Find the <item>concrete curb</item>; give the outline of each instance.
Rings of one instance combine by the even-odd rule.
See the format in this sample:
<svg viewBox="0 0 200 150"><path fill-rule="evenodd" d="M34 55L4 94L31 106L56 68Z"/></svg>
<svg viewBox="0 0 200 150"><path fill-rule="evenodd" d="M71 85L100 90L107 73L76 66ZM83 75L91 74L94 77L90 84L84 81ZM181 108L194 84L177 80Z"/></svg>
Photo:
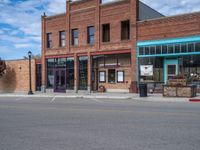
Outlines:
<svg viewBox="0 0 200 150"><path fill-rule="evenodd" d="M33 95L19 94L0 94L0 97L16 97L33 98L54 98L52 97L59 98L79 98L96 99L108 99L125 100L133 100L139 102L139 101L154 102L197 102L197 101L189 99L190 98L163 98L162 96L158 95L153 95L146 97L144 97L142 98L137 95L121 96L122 95L117 96L117 94L115 95L75 95L49 95L37 94ZM195 99L199 99L197 98L192 98Z"/></svg>
<svg viewBox="0 0 200 150"><path fill-rule="evenodd" d="M103 96L83 95L19 95L15 94L17 95L0 94L0 97L19 97L34 98L41 98L39 97L46 98L50 97L53 98L53 97L60 98L82 98L97 99L131 99L131 97L129 96L105 96L101 95Z"/></svg>

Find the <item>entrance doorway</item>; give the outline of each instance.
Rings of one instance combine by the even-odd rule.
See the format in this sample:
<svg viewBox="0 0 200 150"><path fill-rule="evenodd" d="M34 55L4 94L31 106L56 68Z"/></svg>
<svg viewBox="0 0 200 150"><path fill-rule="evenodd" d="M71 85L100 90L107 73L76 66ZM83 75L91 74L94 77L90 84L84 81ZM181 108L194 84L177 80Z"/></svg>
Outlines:
<svg viewBox="0 0 200 150"><path fill-rule="evenodd" d="M171 79L177 75L178 75L178 59L165 59L164 62L164 75L165 85L169 79Z"/></svg>
<svg viewBox="0 0 200 150"><path fill-rule="evenodd" d="M54 80L55 78L55 83L54 86L55 84L54 88L54 92L66 92L66 73L65 69L55 69Z"/></svg>

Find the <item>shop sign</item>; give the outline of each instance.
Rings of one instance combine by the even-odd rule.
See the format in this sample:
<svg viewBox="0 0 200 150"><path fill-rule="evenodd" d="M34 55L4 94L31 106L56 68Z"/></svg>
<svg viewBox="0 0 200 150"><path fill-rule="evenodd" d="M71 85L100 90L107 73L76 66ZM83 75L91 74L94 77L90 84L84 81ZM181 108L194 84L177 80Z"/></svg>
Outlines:
<svg viewBox="0 0 200 150"><path fill-rule="evenodd" d="M153 65L140 65L140 68L141 76L153 76Z"/></svg>

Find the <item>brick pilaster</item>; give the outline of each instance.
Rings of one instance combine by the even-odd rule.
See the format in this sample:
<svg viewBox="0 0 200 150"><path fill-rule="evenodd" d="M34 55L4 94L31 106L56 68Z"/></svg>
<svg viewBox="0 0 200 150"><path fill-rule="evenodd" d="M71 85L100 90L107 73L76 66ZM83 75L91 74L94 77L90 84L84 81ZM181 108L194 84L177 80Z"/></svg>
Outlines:
<svg viewBox="0 0 200 150"><path fill-rule="evenodd" d="M137 42L137 24L138 14L139 0L130 0L130 27L131 43L131 85L130 92L136 93L137 91L137 83L136 79L137 73L136 74L137 69L136 71L137 66L136 63L137 65L136 58L137 60L136 56L137 57L136 53L137 47L136 48Z"/></svg>
<svg viewBox="0 0 200 150"><path fill-rule="evenodd" d="M70 33L70 1L68 0L66 2L66 45L67 53L70 53L70 43L71 45L70 40L71 40Z"/></svg>
<svg viewBox="0 0 200 150"><path fill-rule="evenodd" d="M91 80L92 70L92 57L88 51L88 69L87 67L88 73L88 85L87 83L88 87L88 93L91 93L91 89L92 85L91 86L92 82Z"/></svg>
<svg viewBox="0 0 200 150"><path fill-rule="evenodd" d="M100 32L101 34L100 29L100 24L101 26L100 17L100 0L96 0L95 16L95 48L97 52L100 48L100 41L101 43L100 38L101 40L100 35L101 35Z"/></svg>
<svg viewBox="0 0 200 150"><path fill-rule="evenodd" d="M76 94L78 91L79 77L78 75L79 71L79 66L78 68L79 64L79 59L77 55L78 54L74 54L74 90Z"/></svg>
<svg viewBox="0 0 200 150"><path fill-rule="evenodd" d="M46 15L44 14L41 18L42 22L41 20L42 31L41 35L42 33L42 56L41 60L42 64L42 88L41 86L42 92L45 92L46 84L46 66L45 55L46 49L45 51L46 47L46 19L45 21Z"/></svg>

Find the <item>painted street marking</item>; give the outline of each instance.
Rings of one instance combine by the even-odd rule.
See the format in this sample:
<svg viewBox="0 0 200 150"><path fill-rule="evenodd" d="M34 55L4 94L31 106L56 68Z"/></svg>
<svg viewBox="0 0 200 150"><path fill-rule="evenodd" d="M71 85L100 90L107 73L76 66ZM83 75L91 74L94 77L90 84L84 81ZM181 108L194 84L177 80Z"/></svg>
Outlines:
<svg viewBox="0 0 200 150"><path fill-rule="evenodd" d="M18 101L26 98L24 97L20 97L14 100Z"/></svg>
<svg viewBox="0 0 200 150"><path fill-rule="evenodd" d="M99 103L103 103L103 102L95 98L92 98L93 101L95 101Z"/></svg>
<svg viewBox="0 0 200 150"><path fill-rule="evenodd" d="M52 102L54 102L56 98L55 96L54 96L51 101Z"/></svg>

